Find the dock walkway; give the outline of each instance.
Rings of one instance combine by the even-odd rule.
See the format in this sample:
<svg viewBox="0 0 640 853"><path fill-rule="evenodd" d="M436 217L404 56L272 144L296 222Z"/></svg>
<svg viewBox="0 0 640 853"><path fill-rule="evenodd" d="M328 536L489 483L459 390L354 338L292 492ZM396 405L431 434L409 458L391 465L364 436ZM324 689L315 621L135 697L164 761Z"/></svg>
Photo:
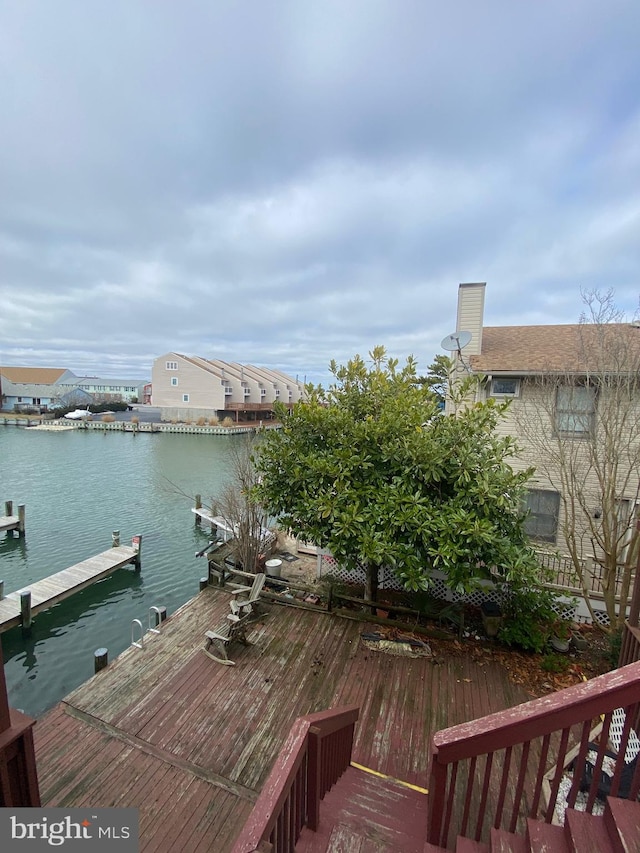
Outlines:
<svg viewBox="0 0 640 853"><path fill-rule="evenodd" d="M19 517L15 515L10 515L6 516L0 516L0 532L14 530L18 530L20 521Z"/></svg>
<svg viewBox="0 0 640 853"><path fill-rule="evenodd" d="M31 611L33 615L48 608L105 577L115 570L138 560L139 552L137 548L129 546L117 546L68 568L16 591L10 593L0 601L0 633L21 624L21 593L31 592Z"/></svg>

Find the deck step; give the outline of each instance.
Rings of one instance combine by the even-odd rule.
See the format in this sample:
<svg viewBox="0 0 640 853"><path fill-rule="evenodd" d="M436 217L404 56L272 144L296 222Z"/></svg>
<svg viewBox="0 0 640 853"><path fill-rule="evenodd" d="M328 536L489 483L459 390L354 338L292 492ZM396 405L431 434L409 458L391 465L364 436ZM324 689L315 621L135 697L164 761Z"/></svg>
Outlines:
<svg viewBox="0 0 640 853"><path fill-rule="evenodd" d="M612 845L612 849L618 853L638 853L640 849L640 804L631 801L614 798L607 798L604 814L604 821L607 828Z"/></svg>
<svg viewBox="0 0 640 853"><path fill-rule="evenodd" d="M455 853L489 853L490 849L489 845L467 838L459 837L457 839L456 844Z"/></svg>
<svg viewBox="0 0 640 853"><path fill-rule="evenodd" d="M565 832L571 853L613 853L614 849L606 826L602 817L568 808L565 812Z"/></svg>
<svg viewBox="0 0 640 853"><path fill-rule="evenodd" d="M424 853L427 821L427 796L391 779L379 777L350 766L345 773L325 796L320 807L320 820L317 832L304 827L296 846L296 853L364 853Z"/></svg>
<svg viewBox="0 0 640 853"><path fill-rule="evenodd" d="M523 836L503 830L491 828L491 840L490 847L491 853L529 853L529 849L526 841Z"/></svg>
<svg viewBox="0 0 640 853"><path fill-rule="evenodd" d="M563 853L571 853L570 849L566 840L565 831L564 827L551 825L541 821L533 820L529 818L527 821L527 839L531 853Z"/></svg>

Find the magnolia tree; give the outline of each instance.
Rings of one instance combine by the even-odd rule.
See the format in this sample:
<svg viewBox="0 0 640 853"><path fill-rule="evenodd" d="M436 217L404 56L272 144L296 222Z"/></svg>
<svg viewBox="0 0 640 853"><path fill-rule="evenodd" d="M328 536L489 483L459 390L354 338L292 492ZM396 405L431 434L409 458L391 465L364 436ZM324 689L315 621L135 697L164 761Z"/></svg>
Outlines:
<svg viewBox="0 0 640 853"><path fill-rule="evenodd" d="M538 471L560 495L562 508L559 530L579 583L596 624L590 593L594 573L601 574L604 603L612 627L619 627L624 620L640 544L637 526L637 509L640 499L640 328L632 323L624 323L625 317L614 305L612 293L587 292L583 294L585 309L578 327L568 327L563 356L566 369L558 370L551 366L541 375L524 382L521 398L513 412L524 447L529 447Z"/></svg>
<svg viewBox="0 0 640 853"><path fill-rule="evenodd" d="M254 461L261 480L255 491L260 503L298 536L330 550L344 568L366 568L366 597L375 601L380 567L391 567L407 589L427 589L432 568L444 571L452 588L467 591L480 579L496 575L505 580L534 581L535 562L523 529L522 494L530 472L514 473L507 460L515 451L513 439L495 433L505 407L492 400L458 408L455 417L439 413L436 395L417 380L415 360L410 356L403 368L380 347L370 353L370 365L357 355L345 366L330 365L335 382L328 390L309 385L307 401L297 403L290 414L280 410L284 428L266 434ZM462 382L456 391L462 399L469 397L471 378Z"/></svg>

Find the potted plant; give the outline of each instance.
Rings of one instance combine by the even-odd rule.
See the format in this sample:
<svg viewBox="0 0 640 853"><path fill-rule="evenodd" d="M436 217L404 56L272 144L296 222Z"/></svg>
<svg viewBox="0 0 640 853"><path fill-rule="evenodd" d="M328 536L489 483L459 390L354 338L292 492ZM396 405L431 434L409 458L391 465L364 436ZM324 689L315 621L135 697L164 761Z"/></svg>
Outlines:
<svg viewBox="0 0 640 853"><path fill-rule="evenodd" d="M569 622L559 618L551 624L551 633L549 638L549 642L554 651L566 653L569 649L571 640L571 631Z"/></svg>

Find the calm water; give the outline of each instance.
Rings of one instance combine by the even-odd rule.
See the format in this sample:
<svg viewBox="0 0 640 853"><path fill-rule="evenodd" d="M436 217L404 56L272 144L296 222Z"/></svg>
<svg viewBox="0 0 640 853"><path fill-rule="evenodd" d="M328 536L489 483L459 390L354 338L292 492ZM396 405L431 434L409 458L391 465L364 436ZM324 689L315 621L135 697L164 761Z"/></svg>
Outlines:
<svg viewBox="0 0 640 853"><path fill-rule="evenodd" d="M206 562L193 556L208 540L208 527L195 528L192 496L201 492L204 501L217 493L221 484L229 478L228 443L244 440L240 437L198 436L81 431L52 432L0 426L0 514L4 514L4 500L13 500L15 513L20 502L26 504L26 538L0 533L0 577L5 583L5 594L63 569L111 547L112 530L120 530L122 544L129 544L133 535L142 534L142 571L138 576L129 568L116 571L113 575L35 617L30 638L23 638L20 627L1 635L10 703L36 718L93 674L93 652L100 647L108 648L110 661L131 644L131 621L137 617L147 627L149 606L166 606L169 615L198 592L198 579L206 573Z"/></svg>

